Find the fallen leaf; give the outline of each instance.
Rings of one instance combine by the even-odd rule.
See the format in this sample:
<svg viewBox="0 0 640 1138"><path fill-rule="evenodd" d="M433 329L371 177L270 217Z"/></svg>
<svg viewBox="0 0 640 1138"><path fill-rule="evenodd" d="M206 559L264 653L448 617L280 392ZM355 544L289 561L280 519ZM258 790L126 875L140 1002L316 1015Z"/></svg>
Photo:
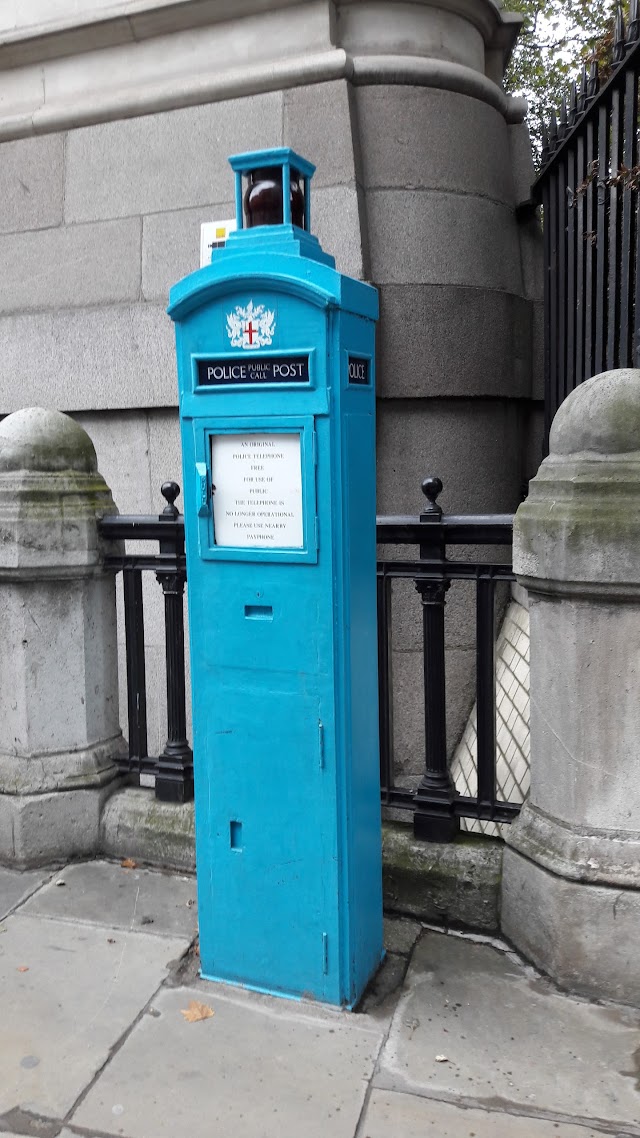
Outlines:
<svg viewBox="0 0 640 1138"><path fill-rule="evenodd" d="M115 938L107 938L107 943L111 944L115 944L116 942Z"/></svg>
<svg viewBox="0 0 640 1138"><path fill-rule="evenodd" d="M435 1057L435 1061L441 1063L445 1062L449 1062L449 1058L445 1055L440 1054Z"/></svg>
<svg viewBox="0 0 640 1138"><path fill-rule="evenodd" d="M192 1000L189 1004L187 1009L181 1009L181 1013L187 1022L191 1023L200 1021L214 1016L214 1012L212 1008L198 1001Z"/></svg>
<svg viewBox="0 0 640 1138"><path fill-rule="evenodd" d="M29 971L29 967L27 966L18 966L17 971L21 973L25 973Z"/></svg>
<svg viewBox="0 0 640 1138"><path fill-rule="evenodd" d="M189 907L193 907L193 906L195 903L196 902L192 899L190 899L186 902L186 906Z"/></svg>
<svg viewBox="0 0 640 1138"><path fill-rule="evenodd" d="M56 880L54 883L56 887L62 887L66 885L66 882L63 880Z"/></svg>
<svg viewBox="0 0 640 1138"><path fill-rule="evenodd" d="M129 857L121 860L121 867L125 869L132 869L137 868L137 864L135 860Z"/></svg>

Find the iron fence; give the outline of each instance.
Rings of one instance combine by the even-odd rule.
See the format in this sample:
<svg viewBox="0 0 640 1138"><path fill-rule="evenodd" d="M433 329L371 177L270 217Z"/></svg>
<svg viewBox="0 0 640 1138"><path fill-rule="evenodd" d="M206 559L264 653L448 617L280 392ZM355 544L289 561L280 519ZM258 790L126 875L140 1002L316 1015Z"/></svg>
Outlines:
<svg viewBox="0 0 640 1138"><path fill-rule="evenodd" d="M408 560L396 558L378 561L378 623L381 796L382 805L412 811L415 836L429 840L449 841L457 834L459 817L506 822L513 821L521 805L498 800L496 778L496 588L499 583L514 581L511 563L474 558L450 560L447 555L450 546L504 546L511 550L513 529L513 515L444 516L437 500L443 485L437 477L424 480L422 488L429 504L418 517L377 517L377 545L417 547L419 557ZM457 793L449 770L446 725L446 694L445 613L446 593L454 581L475 581L476 603L477 796L468 798ZM394 774L393 703L391 653L391 582L400 579L414 581L422 607L425 772L416 790L396 785Z"/></svg>
<svg viewBox="0 0 640 1138"><path fill-rule="evenodd" d="M411 812L415 835L426 840L449 841L456 835L459 817L509 822L517 815L521 804L500 801L496 785L496 693L495 688L496 588L514 579L510 563L482 558L448 559L449 548L501 546L511 552L513 515L445 516L437 500L443 485L436 477L422 483L428 506L419 516L377 518L377 546L417 550L413 558L386 557L377 564L381 805ZM129 733L129 756L122 761L123 770L135 777L154 777L156 797L169 801L188 801L193 795L193 757L186 734L183 598L186 579L183 520L175 504L180 489L175 482L165 482L160 490L168 504L161 515L106 517L99 523L102 536L108 540L131 540L158 543L158 553L110 555L105 562L123 575ZM454 787L447 760L445 618L446 593L455 580L476 583L477 796L462 796ZM413 580L422 608L425 770L416 789L396 784L394 769L391 592L393 580ZM143 592L142 573L152 571L163 589L165 609L166 679L168 739L160 756L148 756Z"/></svg>
<svg viewBox="0 0 640 1138"><path fill-rule="evenodd" d="M155 796L163 801L183 802L193 799L193 758L186 731L185 651L184 642L184 591L186 579L186 566L184 546L184 521L175 505L180 489L177 483L169 481L162 484L161 492L167 503L161 515L152 516L116 516L103 518L99 524L101 535L108 541L138 541L158 543L158 553L113 555L105 558L106 566L122 571L124 599L129 755L121 762L124 770L139 777L150 776L155 782ZM157 757L148 756L147 701L142 573L154 572L164 596L167 726L168 736L163 752Z"/></svg>
<svg viewBox="0 0 640 1138"><path fill-rule="evenodd" d="M638 75L640 71L640 21L638 0L632 0L628 29L620 8L616 17L612 64L606 75L601 75L596 61L583 68L580 83L575 83L543 133L542 168L533 190L534 200L542 205L545 271L545 439L558 406L579 383L607 369L637 365L640 358L640 229L638 225L640 174L638 147Z"/></svg>

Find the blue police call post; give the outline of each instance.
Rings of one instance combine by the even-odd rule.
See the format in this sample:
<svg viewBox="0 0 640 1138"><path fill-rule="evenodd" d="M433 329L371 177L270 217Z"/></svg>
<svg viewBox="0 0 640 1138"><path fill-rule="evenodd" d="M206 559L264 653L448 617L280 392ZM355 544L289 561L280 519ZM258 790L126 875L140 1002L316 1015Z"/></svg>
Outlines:
<svg viewBox="0 0 640 1138"><path fill-rule="evenodd" d="M238 227L208 265L173 286L168 312L176 325L188 583L201 970L204 977L272 993L354 1007L383 957L377 677L376 595L374 339L379 300L375 288L340 274L310 231L310 184L314 166L287 148L232 156Z"/></svg>

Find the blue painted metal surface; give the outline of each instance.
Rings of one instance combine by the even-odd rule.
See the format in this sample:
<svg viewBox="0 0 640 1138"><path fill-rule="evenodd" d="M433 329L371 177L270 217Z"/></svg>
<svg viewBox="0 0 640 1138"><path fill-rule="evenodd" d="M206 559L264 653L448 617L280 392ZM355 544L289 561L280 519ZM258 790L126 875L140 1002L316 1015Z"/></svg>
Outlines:
<svg viewBox="0 0 640 1138"><path fill-rule="evenodd" d="M280 225L239 228L206 266L172 288L169 312L176 324L188 579L201 967L203 976L292 997L306 996L337 1005L354 1006L382 958L381 853L377 703L374 330L379 306L375 289L339 274L312 234L286 221ZM278 166L299 171L306 183L305 219L308 225L311 164L286 149L231 158L238 181L253 168Z"/></svg>

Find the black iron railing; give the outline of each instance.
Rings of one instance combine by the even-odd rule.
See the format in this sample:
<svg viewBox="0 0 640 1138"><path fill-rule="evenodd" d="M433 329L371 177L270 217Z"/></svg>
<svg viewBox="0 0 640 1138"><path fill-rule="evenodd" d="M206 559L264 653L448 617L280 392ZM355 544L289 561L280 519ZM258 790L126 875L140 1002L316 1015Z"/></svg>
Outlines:
<svg viewBox="0 0 640 1138"><path fill-rule="evenodd" d="M418 558L382 560L378 564L378 627L381 784L382 805L412 811L415 836L429 840L449 841L457 834L459 817L506 822L513 821L521 805L499 801L496 783L496 586L514 580L511 563L475 559L448 560L448 546L500 546L512 549L513 515L467 516L444 516L437 500L443 486L438 478L428 478L422 485L429 504L418 517L377 517L377 545L410 546L418 548ZM425 772L416 790L395 785L394 773L393 706L391 644L391 582L399 579L412 579L421 599L423 629L425 737ZM476 583L477 793L475 798L458 795L449 769L446 727L445 593L453 581L471 581Z"/></svg>
<svg viewBox="0 0 640 1138"><path fill-rule="evenodd" d="M409 559L391 558L378 561L378 623L381 804L411 812L416 836L429 840L451 840L457 831L459 817L509 822L518 814L520 804L500 801L496 786L496 694L495 689L496 587L514 579L510 563L483 559L449 560L446 553L452 546L503 546L511 553L513 516L444 516L437 500L443 486L438 478L429 478L422 485L429 504L419 516L377 518L378 547L413 547L418 554ZM107 557L107 564L123 573L129 728L129 754L122 767L133 775L154 775L157 798L182 802L193 796L193 760L186 734L183 598L186 575L183 519L174 504L180 490L175 482L166 482L161 490L168 504L161 515L108 517L101 520L100 529L104 539L158 542L158 554L129 554ZM456 793L447 761L446 704L445 605L447 590L454 581L476 582L477 795L472 798ZM424 672L424 773L416 789L396 785L394 769L392 653L391 636L392 581L413 580L422 605ZM142 572L154 572L164 591L168 741L157 759L148 756Z"/></svg>
<svg viewBox="0 0 640 1138"><path fill-rule="evenodd" d="M181 490L176 482L165 482L160 490L167 503L162 514L153 516L119 516L102 518L99 526L102 536L108 540L132 540L158 543L158 554L130 554L106 557L107 566L122 571L123 579L126 653L129 754L122 765L130 773L155 778L155 796L163 801L183 802L193 799L193 757L186 735L185 661L183 608L186 568L184 545L184 521L174 503ZM142 574L153 571L164 593L167 727L168 737L162 754L153 758L148 755L147 722L147 705Z"/></svg>
<svg viewBox="0 0 640 1138"><path fill-rule="evenodd" d="M582 381L608 369L638 365L640 358L640 231L638 227L640 172L638 145L638 77L640 70L640 21L638 0L632 0L628 30L620 8L616 18L612 65L604 83L595 62L583 69L580 84L573 83L569 94L543 134L542 169L532 191L535 199L543 208L545 279L545 424L547 441L551 422L561 402Z"/></svg>

